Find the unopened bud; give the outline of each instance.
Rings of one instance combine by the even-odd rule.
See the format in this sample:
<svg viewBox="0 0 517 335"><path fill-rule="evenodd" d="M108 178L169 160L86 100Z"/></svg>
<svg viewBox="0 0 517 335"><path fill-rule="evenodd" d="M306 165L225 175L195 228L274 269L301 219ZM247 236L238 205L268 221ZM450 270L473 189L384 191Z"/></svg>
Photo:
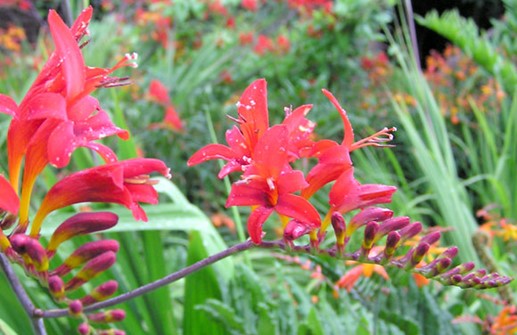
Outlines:
<svg viewBox="0 0 517 335"><path fill-rule="evenodd" d="M10 242L12 247L24 260L25 264L27 268L34 269L38 272L43 272L47 270L49 265L47 256L45 250L37 240L27 235L20 233L10 236Z"/></svg>
<svg viewBox="0 0 517 335"><path fill-rule="evenodd" d="M109 268L115 263L116 259L116 255L114 252L108 251L92 259L84 265L84 267L66 284L65 289L67 291L72 291L76 289L82 285L86 282L94 278Z"/></svg>
<svg viewBox="0 0 517 335"><path fill-rule="evenodd" d="M347 228L347 236L349 236L358 228L366 224L371 221L375 221L380 222L387 220L393 216L393 212L389 209L378 207L370 207L363 209L353 217L350 221L350 223Z"/></svg>
<svg viewBox="0 0 517 335"><path fill-rule="evenodd" d="M379 229L379 225L377 222L371 221L366 226L364 232L364 237L362 245L362 248L366 251L366 255L367 255L373 246L375 239L377 233Z"/></svg>
<svg viewBox="0 0 517 335"><path fill-rule="evenodd" d="M289 221L284 230L284 239L287 241L293 241L304 235L308 234L311 230L310 226L306 224L296 220L293 220Z"/></svg>
<svg viewBox="0 0 517 335"><path fill-rule="evenodd" d="M78 267L93 258L107 251L111 251L116 253L119 249L119 243L115 240L100 240L86 243L74 251L59 267L55 269L52 273L61 276L63 276L72 270Z"/></svg>
<svg viewBox="0 0 517 335"><path fill-rule="evenodd" d="M114 279L104 283L98 286L90 292L90 294L86 296L81 299L83 305L87 306L97 302L104 301L115 293L118 288L118 283Z"/></svg>
<svg viewBox="0 0 517 335"><path fill-rule="evenodd" d="M81 323L78 327L78 333L81 335L89 335L90 333L90 329L91 329L88 323Z"/></svg>
<svg viewBox="0 0 517 335"><path fill-rule="evenodd" d="M83 306L80 300L73 300L73 301L69 303L68 308L69 314L72 316L78 316L82 313L83 309Z"/></svg>
<svg viewBox="0 0 517 335"><path fill-rule="evenodd" d="M390 232L399 230L409 225L410 221L409 217L396 217L394 218L388 219L383 222L380 226L380 228L376 235L376 240L380 239L383 236L389 233Z"/></svg>
<svg viewBox="0 0 517 335"><path fill-rule="evenodd" d="M338 212L334 212L331 217L331 223L335 233L336 237L336 244L338 251L342 253L344 251L346 234L346 224L344 219L342 215Z"/></svg>
<svg viewBox="0 0 517 335"><path fill-rule="evenodd" d="M115 310L110 310L93 314L86 315L91 322L102 323L108 323L121 321L124 319L126 315L124 310L118 309L113 309Z"/></svg>
<svg viewBox="0 0 517 335"><path fill-rule="evenodd" d="M410 263L412 267L414 267L420 263L425 255L426 255L430 248L430 244L423 242L421 242L415 249L412 255Z"/></svg>
<svg viewBox="0 0 517 335"><path fill-rule="evenodd" d="M118 221L118 217L116 214L109 212L98 212L94 213L86 212L76 214L63 222L55 231L51 237L47 250L49 257L53 255L60 244L74 237L108 229L114 226Z"/></svg>
<svg viewBox="0 0 517 335"><path fill-rule="evenodd" d="M63 280L58 276L50 276L48 280L48 287L50 292L54 298L58 301L60 301L64 299L65 295L65 286Z"/></svg>
<svg viewBox="0 0 517 335"><path fill-rule="evenodd" d="M397 249L398 248L401 237L399 233L395 231L393 231L389 233L386 239L386 245L384 251L384 259L389 260L393 255Z"/></svg>
<svg viewBox="0 0 517 335"><path fill-rule="evenodd" d="M419 222L415 222L411 224L400 230L399 232L403 241L404 241L418 234L422 231L422 224Z"/></svg>
<svg viewBox="0 0 517 335"><path fill-rule="evenodd" d="M427 244L431 245L435 243L441 238L441 234L439 231L435 231L435 232L430 233L422 238L421 241L422 242L429 243Z"/></svg>

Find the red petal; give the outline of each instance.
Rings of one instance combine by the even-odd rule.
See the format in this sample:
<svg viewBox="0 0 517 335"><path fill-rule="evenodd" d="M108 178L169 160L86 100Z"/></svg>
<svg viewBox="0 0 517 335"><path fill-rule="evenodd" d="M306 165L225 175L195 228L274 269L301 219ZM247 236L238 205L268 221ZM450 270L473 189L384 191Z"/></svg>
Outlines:
<svg viewBox="0 0 517 335"><path fill-rule="evenodd" d="M358 192L360 184L354 177L354 168L352 167L347 170L337 179L335 184L332 187L329 193L329 204L334 208L339 211L344 213L359 207L359 196Z"/></svg>
<svg viewBox="0 0 517 335"><path fill-rule="evenodd" d="M306 181L302 171L296 170L292 170L290 171L282 172L279 177L277 181L278 189L279 194L290 193L296 192L296 191L300 190L308 185Z"/></svg>
<svg viewBox="0 0 517 335"><path fill-rule="evenodd" d="M252 241L256 244L260 244L262 240L262 234L263 232L262 227L264 223L274 210L268 207L258 207L251 213L248 219L248 232Z"/></svg>
<svg viewBox="0 0 517 335"><path fill-rule="evenodd" d="M19 199L15 191L9 182L4 176L0 174L0 192L2 195L0 198L0 209L7 211L13 214L17 214L19 207Z"/></svg>
<svg viewBox="0 0 517 335"><path fill-rule="evenodd" d="M172 105L171 105L166 108L166 110L164 119L164 123L174 130L179 131L183 130L184 128L183 124L178 114L175 109Z"/></svg>
<svg viewBox="0 0 517 335"><path fill-rule="evenodd" d="M191 156L187 163L188 166L193 166L204 162L209 160L218 159L230 160L238 158L232 149L228 147L221 144L210 144L200 149L195 153Z"/></svg>
<svg viewBox="0 0 517 335"><path fill-rule="evenodd" d="M0 113L4 113L13 116L17 115L18 107L15 101L10 97L6 95L0 94Z"/></svg>
<svg viewBox="0 0 517 335"><path fill-rule="evenodd" d="M264 205L268 205L267 198L267 191L261 184L257 183L250 184L244 181L240 181L233 184L229 195L226 203L226 207L235 206L243 206Z"/></svg>
<svg viewBox="0 0 517 335"><path fill-rule="evenodd" d="M243 93L238 103L238 113L243 122L241 123L240 127L252 148L256 142L264 133L268 128L269 124L268 117L267 94L267 82L263 79L258 79L249 85Z"/></svg>
<svg viewBox="0 0 517 335"><path fill-rule="evenodd" d="M301 223L306 223L313 228L318 228L321 224L320 216L317 210L305 199L299 196L291 194L284 194L279 196L275 209L278 213L289 217L295 219Z"/></svg>
<svg viewBox="0 0 517 335"><path fill-rule="evenodd" d="M275 179L279 176L281 171L285 169L288 162L287 146L288 144L288 132L286 127L282 125L275 125L267 130L267 132L261 137L256 146L252 156L252 159L258 171L258 174L266 178L271 177Z"/></svg>
<svg viewBox="0 0 517 335"><path fill-rule="evenodd" d="M62 62L62 67L66 85L66 90L67 100L71 100L82 92L84 88L85 78L85 65L83 57L76 41L70 30L54 10L49 10L48 21L52 37L56 46L56 51Z"/></svg>
<svg viewBox="0 0 517 335"><path fill-rule="evenodd" d="M149 94L155 101L164 105L166 105L170 103L170 99L167 87L161 82L158 80L154 79L150 81L149 90Z"/></svg>
<svg viewBox="0 0 517 335"><path fill-rule="evenodd" d="M354 142L354 134L352 126L349 120L346 112L341 106L337 100L332 93L324 89L322 89L324 94L330 101L335 107L338 111L343 121L344 129L344 134L343 143L346 147L350 147Z"/></svg>
<svg viewBox="0 0 517 335"><path fill-rule="evenodd" d="M29 120L42 119L53 118L63 120L67 119L66 108L66 102L64 98L59 94L55 93L43 93L37 95L28 101L25 107L24 114L26 115L21 116Z"/></svg>

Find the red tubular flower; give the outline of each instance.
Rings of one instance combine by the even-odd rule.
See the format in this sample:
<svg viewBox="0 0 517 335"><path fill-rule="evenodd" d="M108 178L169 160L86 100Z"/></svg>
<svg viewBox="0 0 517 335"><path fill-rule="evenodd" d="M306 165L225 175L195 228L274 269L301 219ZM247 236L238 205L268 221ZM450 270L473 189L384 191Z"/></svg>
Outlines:
<svg viewBox="0 0 517 335"><path fill-rule="evenodd" d="M258 244L262 239L262 225L273 211L302 223L314 230L319 227L320 223L319 215L315 208L306 200L299 196L292 194L307 185L301 171L291 169L288 163L288 155L287 151L288 141L288 129L284 126L278 125L270 128L259 140L253 153L253 162L247 167L243 177L244 179L233 184L226 206L257 206L251 214L248 220L248 229L251 239Z"/></svg>
<svg viewBox="0 0 517 335"><path fill-rule="evenodd" d="M158 195L153 186L154 182L148 178L151 172L158 172L165 176L170 178L169 169L161 160L141 158L136 158L95 167L74 173L57 182L47 193L33 221L31 232L31 236L37 236L44 218L51 212L56 209L83 202L94 202L115 203L123 205L132 210L135 219L147 221L146 214L140 206L139 202L154 204L158 203Z"/></svg>
<svg viewBox="0 0 517 335"><path fill-rule="evenodd" d="M378 184L360 184L353 176L354 169L350 168L341 175L331 189L329 193L329 203L334 210L343 213L351 212L352 210L374 205L391 202L391 198L397 187Z"/></svg>
<svg viewBox="0 0 517 335"><path fill-rule="evenodd" d="M78 42L87 32L88 25L92 15L92 8L90 7L83 11L71 28L68 28L55 11L51 10L48 17L49 27L56 49L51 55L19 106L4 96L0 97L0 110L14 116L8 131L8 160L10 181L15 191L19 191L20 170L25 155L25 159L20 209L20 231L24 230L28 222L30 197L35 180L44 167L50 163L57 167L63 167L67 165L74 150L79 147L87 147L99 153L106 162L116 161L116 156L111 149L95 141L107 136L116 135L124 139L128 138L128 132L115 126L109 118L107 113L100 108L98 101L89 95L97 88L102 86L107 87L126 84L128 80L108 77L112 72L123 66L134 66L135 55L129 55L110 69L86 67Z"/></svg>

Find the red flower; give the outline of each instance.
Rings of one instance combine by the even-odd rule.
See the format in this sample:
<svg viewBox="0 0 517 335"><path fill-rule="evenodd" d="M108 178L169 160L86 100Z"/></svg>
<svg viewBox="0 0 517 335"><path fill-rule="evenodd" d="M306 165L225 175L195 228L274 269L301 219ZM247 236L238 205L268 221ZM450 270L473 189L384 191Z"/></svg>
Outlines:
<svg viewBox="0 0 517 335"><path fill-rule="evenodd" d="M165 115L163 121L159 123L154 123L149 125L149 129L155 129L164 128L179 132L184 130L184 126L182 121L177 113L175 108L172 104L169 96L167 87L162 83L158 80L152 80L149 87L149 95L151 99L157 102L165 107Z"/></svg>
<svg viewBox="0 0 517 335"><path fill-rule="evenodd" d="M288 163L288 129L284 126L278 125L270 128L259 140L253 153L253 161L246 169L242 180L233 184L226 206L257 206L252 212L248 220L248 231L253 242L259 244L262 239L262 226L273 211L290 218L294 219L313 230L319 227L320 223L319 215L315 208L305 199L292 193L301 189L307 185L301 171L291 169Z"/></svg>
<svg viewBox="0 0 517 335"><path fill-rule="evenodd" d="M270 37L262 34L258 36L258 40L253 50L257 55L262 55L266 53L275 49L273 42Z"/></svg>
<svg viewBox="0 0 517 335"><path fill-rule="evenodd" d="M148 178L151 172L158 172L165 176L170 177L169 170L162 161L155 159L136 158L112 163L76 172L64 178L55 184L47 193L32 223L31 236L37 236L44 218L52 211L74 204L84 202L94 202L115 203L123 205L132 210L133 216L138 220L148 221L146 215L138 202L154 204L158 202L158 196L156 191L153 187L154 182Z"/></svg>
<svg viewBox="0 0 517 335"><path fill-rule="evenodd" d="M107 113L100 108L98 101L89 95L92 91L101 86L109 87L125 84L128 80L108 77L115 70L123 66L135 64L128 62L135 58L128 55L111 69L92 68L85 65L78 42L87 32L87 28L92 15L92 8L90 7L83 11L71 28L67 27L55 11L49 11L49 26L56 48L18 107L5 96L0 97L0 110L13 116L8 132L8 163L10 180L14 190L18 192L22 162L25 157L20 213L21 224L27 221L29 201L34 183L38 175L49 162L57 167L64 167L69 163L72 152L78 147L87 147L98 152L105 161L112 162L116 160L116 156L111 149L94 141L107 136L116 135L122 138L128 138L128 132L115 126L111 121Z"/></svg>
<svg viewBox="0 0 517 335"><path fill-rule="evenodd" d="M353 210L379 204L391 202L391 198L397 187L378 184L360 184L353 176L354 169L351 167L341 174L341 175L331 189L329 195L329 202L333 210L343 213L349 212Z"/></svg>
<svg viewBox="0 0 517 335"><path fill-rule="evenodd" d="M164 105L164 106L169 104L170 102L170 97L168 91L168 89L161 81L154 79L150 82L148 93L150 98L160 104Z"/></svg>
<svg viewBox="0 0 517 335"><path fill-rule="evenodd" d="M241 32L239 35L239 42L241 46L252 44L254 36L252 32Z"/></svg>
<svg viewBox="0 0 517 335"><path fill-rule="evenodd" d="M220 170L218 177L222 178L228 174L235 171L243 171L244 167L250 164L252 154L257 142L269 127L267 103L267 87L265 79L260 79L255 81L246 88L237 104L239 118L236 120L239 126L235 126L226 132L226 141L230 146L226 146L221 144L211 144L202 148L192 155L187 164L191 166L213 159L223 159L229 162Z"/></svg>
<svg viewBox="0 0 517 335"><path fill-rule="evenodd" d="M254 12L258 10L258 1L256 0L242 0L241 5L241 6L247 10L252 11Z"/></svg>

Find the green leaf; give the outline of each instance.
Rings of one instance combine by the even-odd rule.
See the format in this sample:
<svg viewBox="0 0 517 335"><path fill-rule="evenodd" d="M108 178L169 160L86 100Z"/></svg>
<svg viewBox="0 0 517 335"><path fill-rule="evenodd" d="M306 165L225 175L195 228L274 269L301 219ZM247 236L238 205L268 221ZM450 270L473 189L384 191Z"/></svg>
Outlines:
<svg viewBox="0 0 517 335"><path fill-rule="evenodd" d="M0 320L0 335L17 335L17 334L6 322L1 319Z"/></svg>
<svg viewBox="0 0 517 335"><path fill-rule="evenodd" d="M233 334L237 335L245 333L245 329L243 324L243 320L236 314L233 308L222 302L218 300L213 299L209 299L205 304L198 306L198 309L206 311L213 319L224 325L225 329L228 334Z"/></svg>
<svg viewBox="0 0 517 335"><path fill-rule="evenodd" d="M207 334L207 329L212 335L225 334L225 330L221 323L215 321L208 315L206 311L200 310L199 306L205 304L210 299L221 300L221 289L219 285L217 272L211 267L206 267L188 276L185 281L184 308L183 330L185 334L190 334L195 335L200 334ZM190 237L190 241L187 259L187 264L190 265L208 257L208 253L204 245L201 234L196 231L192 231Z"/></svg>

